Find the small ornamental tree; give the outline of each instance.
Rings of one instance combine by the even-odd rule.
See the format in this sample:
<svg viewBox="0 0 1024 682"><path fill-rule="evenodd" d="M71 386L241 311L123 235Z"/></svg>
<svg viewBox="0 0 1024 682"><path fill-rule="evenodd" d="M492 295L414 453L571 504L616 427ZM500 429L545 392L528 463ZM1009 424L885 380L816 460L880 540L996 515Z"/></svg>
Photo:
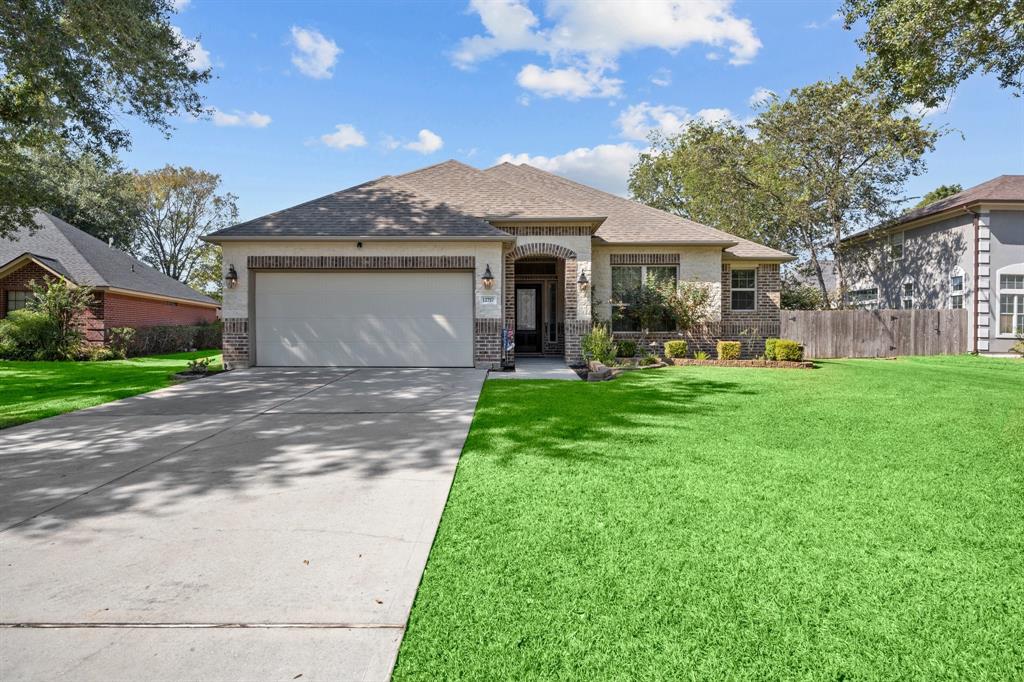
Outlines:
<svg viewBox="0 0 1024 682"><path fill-rule="evenodd" d="M679 283L667 298L666 306L678 329L684 332L690 331L707 323L711 320L714 309L712 287L706 283L693 281Z"/></svg>
<svg viewBox="0 0 1024 682"><path fill-rule="evenodd" d="M93 301L92 291L89 287L73 286L64 279L45 276L42 285L34 281L28 283L34 295L25 306L30 310L46 317L52 326L52 332L42 348L37 351L43 359L60 360L73 359L77 354L84 340L81 323L81 317L89 308Z"/></svg>

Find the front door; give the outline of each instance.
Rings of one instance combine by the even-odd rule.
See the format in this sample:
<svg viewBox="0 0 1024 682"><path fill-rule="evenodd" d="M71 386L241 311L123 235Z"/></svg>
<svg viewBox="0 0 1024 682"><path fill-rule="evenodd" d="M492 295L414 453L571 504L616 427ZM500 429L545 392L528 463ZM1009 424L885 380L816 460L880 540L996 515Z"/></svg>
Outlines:
<svg viewBox="0 0 1024 682"><path fill-rule="evenodd" d="M542 339L541 335L542 307L541 284L516 284L516 329L515 340L517 352L526 353L542 353Z"/></svg>

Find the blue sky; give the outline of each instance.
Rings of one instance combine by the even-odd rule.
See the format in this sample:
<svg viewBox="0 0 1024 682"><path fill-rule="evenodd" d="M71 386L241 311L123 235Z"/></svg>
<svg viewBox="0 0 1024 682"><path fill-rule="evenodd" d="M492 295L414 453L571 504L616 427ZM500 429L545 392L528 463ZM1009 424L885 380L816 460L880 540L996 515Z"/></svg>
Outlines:
<svg viewBox="0 0 1024 682"><path fill-rule="evenodd" d="M776 92L849 73L862 57L855 43L856 31L845 31L834 14L839 2L788 1L675 3L656 0L635 4L550 2L440 2L180 2L174 22L186 38L199 40L192 53L196 62L213 66L214 79L202 90L218 113L210 120L177 120L171 139L133 122L134 146L123 158L143 171L169 164L193 166L221 174L224 188L238 195L241 218L251 218L383 175L400 173L451 158L483 168L503 159L523 160L613 192L624 193L629 164L645 145L643 137L651 127L672 128L692 117L728 116L741 121L751 115L750 100L762 88ZM958 182L967 187L1003 173L1024 173L1024 102L999 88L992 77L975 77L963 84L948 105L928 115L927 122L951 129L928 159L929 173L908 185L908 194L920 194L938 185Z"/></svg>

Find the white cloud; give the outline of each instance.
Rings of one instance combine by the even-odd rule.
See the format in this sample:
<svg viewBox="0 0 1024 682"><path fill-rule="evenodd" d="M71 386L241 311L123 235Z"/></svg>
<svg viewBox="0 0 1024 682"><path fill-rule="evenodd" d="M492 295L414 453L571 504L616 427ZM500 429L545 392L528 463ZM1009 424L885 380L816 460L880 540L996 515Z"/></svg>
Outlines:
<svg viewBox="0 0 1024 682"><path fill-rule="evenodd" d="M625 142L616 145L606 144L589 148L585 147L578 148L557 156L533 156L524 153L516 154L504 154L496 161L499 163L508 162L516 164L526 163L536 167L618 195L626 195L627 183L630 167L636 160L641 150L631 143Z"/></svg>
<svg viewBox="0 0 1024 682"><path fill-rule="evenodd" d="M211 67L212 63L210 57L210 53L203 47L199 41L187 38L179 27L171 25L171 29L181 45L187 49L189 53L189 66L196 71L202 71Z"/></svg>
<svg viewBox="0 0 1024 682"><path fill-rule="evenodd" d="M403 145L405 149L418 152L422 154L429 154L440 150L443 146L443 139L435 133L427 129L421 129L418 134L418 140Z"/></svg>
<svg viewBox="0 0 1024 682"><path fill-rule="evenodd" d="M531 103L531 99L528 94L523 93L516 98L517 103L521 106L528 107Z"/></svg>
<svg viewBox="0 0 1024 682"><path fill-rule="evenodd" d="M756 107L770 100L777 95L775 92L765 87L757 87L748 100L748 104L752 108Z"/></svg>
<svg viewBox="0 0 1024 682"><path fill-rule="evenodd" d="M551 61L551 68L546 71L535 65L525 76L572 79L574 84L550 89L551 96L613 96L606 94L582 95L579 80L584 76L592 85L588 93L619 92L621 81L605 77L605 72L616 70L618 57L625 52L657 47L673 53L697 43L729 51L732 65L746 64L753 60L762 45L749 20L737 17L732 11L732 0L702 0L695 2L679 0L650 0L640 3L618 2L579 2L571 0L547 0L544 26L524 0L471 0L470 11L478 14L486 32L462 39L452 56L453 63L462 69L510 51L527 51L546 55Z"/></svg>
<svg viewBox="0 0 1024 682"><path fill-rule="evenodd" d="M543 98L562 97L572 100L588 97L609 97L618 96L621 92L621 80L603 77L601 69L591 69L585 72L574 67L558 69L544 69L534 64L525 65L517 76L517 84Z"/></svg>
<svg viewBox="0 0 1024 682"><path fill-rule="evenodd" d="M953 101L951 97L950 99L940 103L933 107L927 107L920 103L912 103L903 107L903 113L908 116L921 119L930 117L938 113L946 113Z"/></svg>
<svg viewBox="0 0 1024 682"><path fill-rule="evenodd" d="M218 109L214 108L212 118L214 125L224 127L236 126L243 127L263 128L269 125L272 121L271 116L257 112L248 112L236 111L233 113L224 112Z"/></svg>
<svg viewBox="0 0 1024 682"><path fill-rule="evenodd" d="M335 132L322 135L319 139L326 145L338 149L343 150L350 147L361 147L366 145L366 140L363 134L350 124L337 124Z"/></svg>
<svg viewBox="0 0 1024 682"><path fill-rule="evenodd" d="M175 12L180 12L186 8L190 5L191 0L172 0L171 5Z"/></svg>
<svg viewBox="0 0 1024 682"><path fill-rule="evenodd" d="M665 87L671 84L672 80L672 72L666 68L660 68L650 78L651 83L660 87Z"/></svg>
<svg viewBox="0 0 1024 682"><path fill-rule="evenodd" d="M721 108L704 108L693 114L683 107L664 105L652 105L646 102L630 106L621 112L617 120L621 136L633 140L644 140L653 129L664 135L678 134L686 125L695 120L702 120L713 123L725 121L736 121L735 117L729 109Z"/></svg>
<svg viewBox="0 0 1024 682"><path fill-rule="evenodd" d="M710 61L717 61L721 59L721 56L718 52L710 51L705 54L705 58Z"/></svg>
<svg viewBox="0 0 1024 682"><path fill-rule="evenodd" d="M336 62L338 54L342 51L333 40L326 37L317 30L293 26L291 30L292 42L297 50L292 53L291 61L303 74L316 79L327 79L333 76L332 69Z"/></svg>

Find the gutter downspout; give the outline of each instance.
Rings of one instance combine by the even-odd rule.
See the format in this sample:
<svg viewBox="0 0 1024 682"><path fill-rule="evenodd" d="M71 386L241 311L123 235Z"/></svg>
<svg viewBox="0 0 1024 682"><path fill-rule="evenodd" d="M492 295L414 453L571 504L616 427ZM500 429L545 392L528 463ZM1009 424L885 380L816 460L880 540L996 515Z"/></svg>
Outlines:
<svg viewBox="0 0 1024 682"><path fill-rule="evenodd" d="M977 326L978 315L979 279L980 261L979 257L980 227L979 214L965 207L965 211L974 216L972 221L974 233L974 260L972 302L972 318L969 326L972 336L972 353L976 355L979 353L978 345Z"/></svg>

